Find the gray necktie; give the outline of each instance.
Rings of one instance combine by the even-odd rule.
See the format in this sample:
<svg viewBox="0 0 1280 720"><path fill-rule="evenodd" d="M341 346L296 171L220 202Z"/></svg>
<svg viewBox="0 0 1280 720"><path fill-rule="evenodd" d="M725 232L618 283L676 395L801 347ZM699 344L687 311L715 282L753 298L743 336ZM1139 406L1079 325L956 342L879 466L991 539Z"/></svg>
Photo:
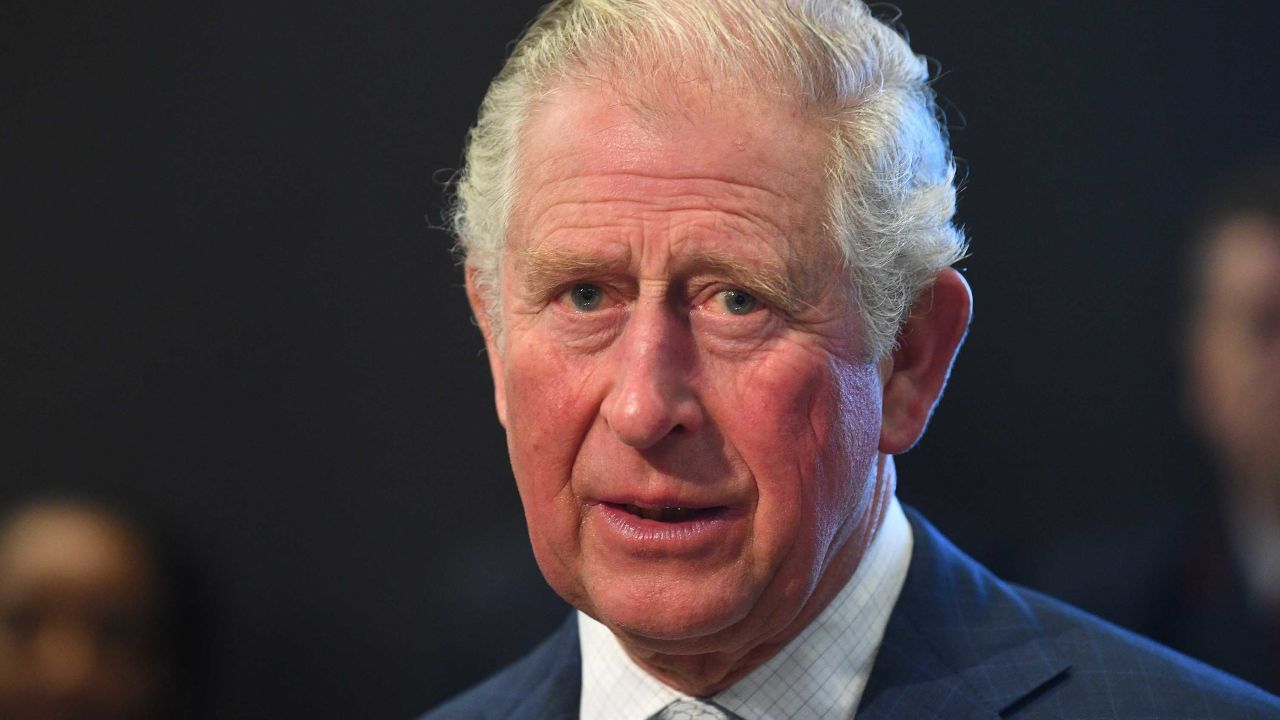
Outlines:
<svg viewBox="0 0 1280 720"><path fill-rule="evenodd" d="M741 720L741 718L708 701L686 700L680 700L672 703L650 719L653 720Z"/></svg>

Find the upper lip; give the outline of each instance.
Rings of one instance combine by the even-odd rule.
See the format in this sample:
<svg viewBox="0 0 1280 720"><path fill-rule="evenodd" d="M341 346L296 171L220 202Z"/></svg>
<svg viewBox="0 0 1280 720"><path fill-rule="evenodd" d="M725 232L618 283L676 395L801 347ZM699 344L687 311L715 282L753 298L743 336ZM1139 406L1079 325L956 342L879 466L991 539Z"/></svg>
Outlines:
<svg viewBox="0 0 1280 720"><path fill-rule="evenodd" d="M729 503L709 501L672 495L647 495L620 493L588 499L588 504L598 503L623 506L630 505L652 510L678 508L687 509L709 509L729 507Z"/></svg>

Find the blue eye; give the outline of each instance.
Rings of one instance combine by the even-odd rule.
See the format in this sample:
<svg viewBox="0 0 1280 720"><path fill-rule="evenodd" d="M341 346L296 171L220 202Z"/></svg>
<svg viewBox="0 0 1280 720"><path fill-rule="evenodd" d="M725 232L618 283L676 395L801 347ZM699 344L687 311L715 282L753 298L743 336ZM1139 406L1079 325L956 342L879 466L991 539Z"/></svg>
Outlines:
<svg viewBox="0 0 1280 720"><path fill-rule="evenodd" d="M589 284L579 284L573 286L569 292L570 301L575 309L582 312L587 312L596 309L601 303L603 296L601 289L597 286Z"/></svg>
<svg viewBox="0 0 1280 720"><path fill-rule="evenodd" d="M741 290L729 290L722 293L723 301L726 309L729 313L737 315L745 315L750 313L757 308L759 301L753 295Z"/></svg>

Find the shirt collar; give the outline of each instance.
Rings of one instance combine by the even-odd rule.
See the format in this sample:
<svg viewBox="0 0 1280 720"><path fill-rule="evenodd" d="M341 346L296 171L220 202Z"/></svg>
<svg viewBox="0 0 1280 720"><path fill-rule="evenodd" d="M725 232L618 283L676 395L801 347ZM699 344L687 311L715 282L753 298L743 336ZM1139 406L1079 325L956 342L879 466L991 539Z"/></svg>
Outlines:
<svg viewBox="0 0 1280 720"><path fill-rule="evenodd" d="M891 612L906 578L913 543L912 530L895 496L891 501L883 522L851 579L830 603L801 633L768 661L712 698L715 702L746 720L805 718L848 720L852 718L864 688ZM583 673L580 709L582 720L646 720L673 701L688 698L647 673L628 656L611 630L579 611L578 620Z"/></svg>

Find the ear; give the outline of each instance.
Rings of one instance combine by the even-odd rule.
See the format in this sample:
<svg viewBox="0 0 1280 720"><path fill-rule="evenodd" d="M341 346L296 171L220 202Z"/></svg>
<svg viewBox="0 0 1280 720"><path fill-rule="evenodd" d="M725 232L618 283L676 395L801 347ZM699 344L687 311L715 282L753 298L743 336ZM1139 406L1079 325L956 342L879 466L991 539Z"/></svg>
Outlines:
<svg viewBox="0 0 1280 720"><path fill-rule="evenodd" d="M499 421L505 429L507 425L507 409L506 404L503 359L490 322L490 317L487 296L481 290L477 281L477 271L471 266L467 264L465 278L467 295L474 315L484 337L486 352L494 385L495 404ZM500 292L499 288L490 288L489 292Z"/></svg>
<svg viewBox="0 0 1280 720"><path fill-rule="evenodd" d="M899 344L883 372L884 383L880 451L889 454L905 452L919 440L946 383L952 364L969 326L972 309L972 297L968 284L956 270L946 267L916 304L899 334Z"/></svg>

